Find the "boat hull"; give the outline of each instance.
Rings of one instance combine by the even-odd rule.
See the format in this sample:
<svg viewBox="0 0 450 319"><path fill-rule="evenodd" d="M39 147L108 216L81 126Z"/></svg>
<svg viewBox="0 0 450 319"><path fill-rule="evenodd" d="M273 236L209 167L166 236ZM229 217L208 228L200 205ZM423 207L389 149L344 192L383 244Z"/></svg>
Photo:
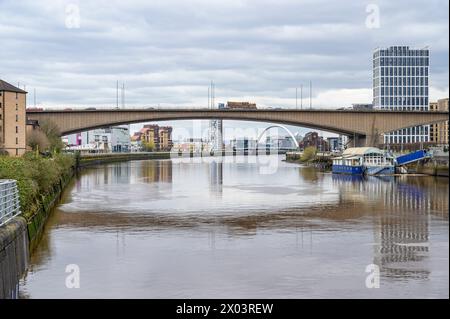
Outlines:
<svg viewBox="0 0 450 319"><path fill-rule="evenodd" d="M358 166L340 165L333 165L332 168L332 173L341 174L361 175L365 174L364 173L364 167L362 166Z"/></svg>

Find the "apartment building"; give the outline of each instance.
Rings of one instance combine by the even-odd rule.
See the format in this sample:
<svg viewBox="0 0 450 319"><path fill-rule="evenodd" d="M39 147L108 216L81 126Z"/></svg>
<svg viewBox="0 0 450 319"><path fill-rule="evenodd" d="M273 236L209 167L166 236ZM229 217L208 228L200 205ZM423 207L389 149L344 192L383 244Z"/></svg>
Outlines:
<svg viewBox="0 0 450 319"><path fill-rule="evenodd" d="M449 130L448 121L445 122L437 123L430 125L430 141L439 145L449 145ZM436 102L430 102L430 111L449 111L449 98L444 98L446 99L441 99Z"/></svg>
<svg viewBox="0 0 450 319"><path fill-rule="evenodd" d="M0 79L0 151L11 156L20 156L24 154L26 150L26 96L27 92Z"/></svg>

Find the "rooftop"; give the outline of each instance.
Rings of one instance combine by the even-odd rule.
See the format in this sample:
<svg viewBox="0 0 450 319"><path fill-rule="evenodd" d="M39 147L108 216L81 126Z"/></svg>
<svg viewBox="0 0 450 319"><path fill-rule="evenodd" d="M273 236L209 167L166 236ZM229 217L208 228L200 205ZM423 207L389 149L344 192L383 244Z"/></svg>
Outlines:
<svg viewBox="0 0 450 319"><path fill-rule="evenodd" d="M0 91L15 92L20 93L24 93L26 94L27 92L21 89L16 87L11 84L0 79Z"/></svg>
<svg viewBox="0 0 450 319"><path fill-rule="evenodd" d="M343 156L355 156L369 154L383 154L383 151L377 148L373 147L355 147L353 148L349 148L344 151L342 155Z"/></svg>

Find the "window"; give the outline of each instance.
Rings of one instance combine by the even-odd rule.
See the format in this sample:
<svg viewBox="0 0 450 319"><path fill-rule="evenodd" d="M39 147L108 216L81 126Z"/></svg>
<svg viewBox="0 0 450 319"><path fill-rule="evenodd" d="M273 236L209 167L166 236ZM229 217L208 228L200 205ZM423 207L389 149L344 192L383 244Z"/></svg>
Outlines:
<svg viewBox="0 0 450 319"><path fill-rule="evenodd" d="M18 111L18 104L16 102L16 111Z"/></svg>
<svg viewBox="0 0 450 319"><path fill-rule="evenodd" d="M19 127L17 125L16 127L16 133L20 132L19 131Z"/></svg>
<svg viewBox="0 0 450 319"><path fill-rule="evenodd" d="M16 99L18 99L18 93L16 91Z"/></svg>
<svg viewBox="0 0 450 319"><path fill-rule="evenodd" d="M16 122L18 122L18 115L16 113Z"/></svg>
<svg viewBox="0 0 450 319"><path fill-rule="evenodd" d="M16 145L20 144L18 142L18 137L16 137Z"/></svg>

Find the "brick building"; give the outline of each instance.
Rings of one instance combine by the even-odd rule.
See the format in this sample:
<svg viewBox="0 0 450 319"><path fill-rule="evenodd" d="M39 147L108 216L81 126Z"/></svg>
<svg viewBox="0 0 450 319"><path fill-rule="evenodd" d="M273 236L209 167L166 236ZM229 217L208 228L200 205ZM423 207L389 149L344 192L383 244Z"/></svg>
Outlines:
<svg viewBox="0 0 450 319"><path fill-rule="evenodd" d="M435 143L439 145L449 145L449 130L448 121L444 122L436 123L430 125L430 142ZM449 111L449 98L444 98L446 99L441 99L436 102L430 102L430 111Z"/></svg>
<svg viewBox="0 0 450 319"><path fill-rule="evenodd" d="M7 153L11 156L20 156L24 154L26 150L26 96L27 92L8 83L0 79L0 150Z"/></svg>
<svg viewBox="0 0 450 319"><path fill-rule="evenodd" d="M303 139L299 144L299 149L304 149L311 146L314 147L319 151L328 151L329 147L327 141L320 137L317 132L308 132Z"/></svg>
<svg viewBox="0 0 450 319"><path fill-rule="evenodd" d="M155 146L155 150L160 151L170 151L173 146L172 137L172 127L168 126L159 126L155 124L144 125L144 127L138 132L134 133L133 138L132 136L132 141L140 143L148 143L153 142L154 146Z"/></svg>

